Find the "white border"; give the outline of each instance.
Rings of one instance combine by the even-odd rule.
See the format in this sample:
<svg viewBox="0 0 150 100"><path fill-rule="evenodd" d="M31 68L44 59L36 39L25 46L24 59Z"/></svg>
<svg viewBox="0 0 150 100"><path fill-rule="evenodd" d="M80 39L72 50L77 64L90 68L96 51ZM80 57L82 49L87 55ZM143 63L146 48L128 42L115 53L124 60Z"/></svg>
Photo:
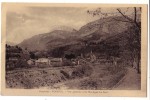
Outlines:
<svg viewBox="0 0 150 100"><path fill-rule="evenodd" d="M149 74L150 70L149 65L149 41L150 43L149 38L149 5L148 7L148 81L147 85L148 83L148 89L147 87L148 91L148 97L146 98L138 98L130 97L132 98L128 97L56 97L52 96L54 97L42 96L44 97L39 96L35 97L36 96L18 96L20 97L14 96L0 96L0 100L34 100L32 99L37 100L54 100L52 99L59 100L84 100L82 99L89 100L93 99L96 100L111 100L109 99L114 100L150 100L149 96L150 92L149 91L150 89L149 84L150 84L149 80L150 76ZM36 3L103 3L107 4L105 3L118 4L148 4L149 2L149 0L29 0L31 1L23 0L1 0L0 3L3 2L19 2ZM0 54L0 65L1 63L1 52ZM1 44L0 46L0 53L1 51ZM0 36L0 42L1 40L1 34ZM0 25L0 31L1 29L1 24ZM1 14L1 9L0 11ZM1 8L1 4L0 7ZM0 18L1 19L1 15ZM1 71L1 67L0 69ZM0 78L1 80L1 76ZM1 20L0 21L1 23Z"/></svg>

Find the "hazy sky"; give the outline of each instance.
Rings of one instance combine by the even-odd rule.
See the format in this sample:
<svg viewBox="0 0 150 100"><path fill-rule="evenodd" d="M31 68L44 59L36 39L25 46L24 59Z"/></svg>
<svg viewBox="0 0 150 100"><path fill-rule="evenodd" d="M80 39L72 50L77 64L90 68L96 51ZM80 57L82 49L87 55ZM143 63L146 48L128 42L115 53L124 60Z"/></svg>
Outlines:
<svg viewBox="0 0 150 100"><path fill-rule="evenodd" d="M90 16L92 15L87 14L87 10L90 8L74 8L68 7L64 8L60 7L55 8L53 7L25 7L27 8L23 8L11 9L7 12L6 25L7 41L11 42L18 43L22 42L23 40L31 37L37 34L39 34L49 32L58 26L68 26L73 28L77 30L81 28L80 27L90 22L99 18L98 16L96 17ZM112 11L116 11L116 8L108 8L103 10L107 12L108 10L112 12ZM93 9L95 9L94 7Z"/></svg>
<svg viewBox="0 0 150 100"><path fill-rule="evenodd" d="M42 8L34 7L36 8L30 7L27 8L20 8L15 11L11 10L12 11L7 12L7 20L6 24L7 36L7 41L18 43L19 43L25 39L30 38L30 37L35 35L38 34L49 32L53 29L58 26L68 26L78 30L80 27L91 21L96 19L96 17L93 18L93 17L87 14L87 8L48 8L44 7Z"/></svg>

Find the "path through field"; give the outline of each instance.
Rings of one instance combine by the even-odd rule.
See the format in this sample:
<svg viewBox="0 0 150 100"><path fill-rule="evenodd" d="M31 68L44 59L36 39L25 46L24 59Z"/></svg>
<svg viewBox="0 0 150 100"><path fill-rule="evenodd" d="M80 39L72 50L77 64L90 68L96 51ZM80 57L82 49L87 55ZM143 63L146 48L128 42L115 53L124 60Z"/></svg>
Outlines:
<svg viewBox="0 0 150 100"><path fill-rule="evenodd" d="M130 90L139 90L141 87L141 74L137 74L137 71L135 69L131 68L127 68L128 72L127 70L127 74L122 78L124 79L122 79L118 82L119 83L115 85L113 89L114 90L125 90L123 89Z"/></svg>

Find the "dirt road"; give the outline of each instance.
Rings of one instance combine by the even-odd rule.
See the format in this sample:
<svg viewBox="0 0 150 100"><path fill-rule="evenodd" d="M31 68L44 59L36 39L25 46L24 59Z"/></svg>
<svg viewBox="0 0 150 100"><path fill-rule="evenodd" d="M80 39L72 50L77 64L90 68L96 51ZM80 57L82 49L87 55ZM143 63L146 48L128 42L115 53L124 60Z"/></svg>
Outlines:
<svg viewBox="0 0 150 100"><path fill-rule="evenodd" d="M131 68L126 68L128 69L127 74L122 78L124 79L122 79L111 89L116 90L125 90L123 89L130 90L137 90L141 89L141 74L137 74L137 71L135 69Z"/></svg>

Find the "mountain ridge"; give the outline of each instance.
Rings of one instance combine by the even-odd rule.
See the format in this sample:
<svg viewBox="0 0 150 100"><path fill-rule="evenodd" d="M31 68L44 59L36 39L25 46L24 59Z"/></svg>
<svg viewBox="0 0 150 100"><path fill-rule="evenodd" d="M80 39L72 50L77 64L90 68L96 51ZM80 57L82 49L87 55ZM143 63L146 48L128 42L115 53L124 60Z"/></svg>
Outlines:
<svg viewBox="0 0 150 100"><path fill-rule="evenodd" d="M24 40L23 42L18 45L24 48L27 48L31 51L39 50L40 51L44 50L49 51L54 50L61 47L69 46L71 50L77 48L82 49L84 43L88 43L86 44L93 43L98 43L102 41L107 39L108 38L124 32L125 31L131 26L131 24L127 22L123 22L114 20L114 18L117 18L123 20L125 19L121 16L117 16L117 17L112 16L107 18L101 19L99 19L88 23L80 28L78 31L74 29L72 29L71 33L70 31L62 30L54 30L52 31L47 33L34 36L29 39Z"/></svg>

